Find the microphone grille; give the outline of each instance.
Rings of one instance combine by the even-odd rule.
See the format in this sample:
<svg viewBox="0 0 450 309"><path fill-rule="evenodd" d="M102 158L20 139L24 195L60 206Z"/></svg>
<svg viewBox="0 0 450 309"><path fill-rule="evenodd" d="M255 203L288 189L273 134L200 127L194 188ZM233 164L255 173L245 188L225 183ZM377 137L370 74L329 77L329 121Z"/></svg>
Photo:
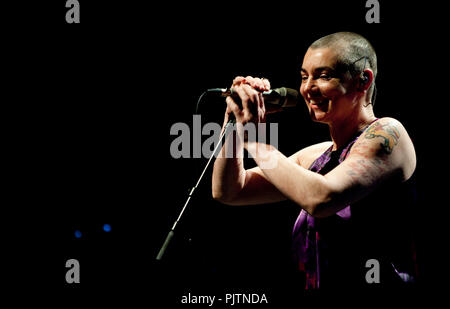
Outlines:
<svg viewBox="0 0 450 309"><path fill-rule="evenodd" d="M286 99L283 105L282 106L283 108L296 107L298 104L300 95L298 91L294 89L284 87L280 89L280 94L282 90L283 91L285 95L284 95Z"/></svg>

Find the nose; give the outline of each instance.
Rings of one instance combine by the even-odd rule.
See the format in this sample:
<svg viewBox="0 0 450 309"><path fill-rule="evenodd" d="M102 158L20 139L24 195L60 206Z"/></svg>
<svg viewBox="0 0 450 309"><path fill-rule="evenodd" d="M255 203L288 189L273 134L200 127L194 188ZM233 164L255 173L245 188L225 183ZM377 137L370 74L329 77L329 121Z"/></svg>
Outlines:
<svg viewBox="0 0 450 309"><path fill-rule="evenodd" d="M301 91L303 94L305 96L312 93L312 92L316 91L316 86L313 78L311 77L307 78L309 79L303 81L301 89Z"/></svg>

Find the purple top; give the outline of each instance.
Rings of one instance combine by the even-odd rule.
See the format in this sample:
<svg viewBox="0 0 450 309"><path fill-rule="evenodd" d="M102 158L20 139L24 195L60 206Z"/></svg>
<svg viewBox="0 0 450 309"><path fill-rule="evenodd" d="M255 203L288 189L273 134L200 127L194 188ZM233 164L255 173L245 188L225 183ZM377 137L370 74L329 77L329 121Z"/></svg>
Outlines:
<svg viewBox="0 0 450 309"><path fill-rule="evenodd" d="M325 281L330 282L330 277L341 277L331 279L338 281L342 279L357 278L361 280L359 272L355 277L350 277L365 267L366 258L377 258L382 259L387 256L388 265L392 265L393 270L398 274L399 272L394 265L389 253L385 255L385 251L399 246L390 244L390 238L397 240L399 238L391 237L393 229L390 229L391 218L396 214L385 215L379 211L379 201L373 196L362 202L367 205L359 205L356 210L350 205L328 218L319 219L311 216L305 210L301 210L293 228L293 253L298 270L304 272L306 276L306 284L305 289L316 289L321 287L321 282L327 277ZM331 169L343 162L347 157L353 145L365 130L355 134L346 146L336 151L331 147L317 159L313 163L309 169L314 172L324 174L328 173ZM358 212L355 217L354 211Z"/></svg>
<svg viewBox="0 0 450 309"><path fill-rule="evenodd" d="M305 271L306 275L306 289L320 288L320 265L319 261L320 255L318 251L320 238L319 232L315 228L316 219L312 216L302 209L295 223L293 231L293 245L295 249L295 254L299 264L299 270ZM333 148L332 145L326 152L313 162L309 169L314 172L319 173L326 164L330 161ZM339 157L339 163L341 163L345 160L349 153L351 148L362 133L360 131L342 151ZM336 213L336 215L345 220L351 219L351 209L349 205L347 207Z"/></svg>

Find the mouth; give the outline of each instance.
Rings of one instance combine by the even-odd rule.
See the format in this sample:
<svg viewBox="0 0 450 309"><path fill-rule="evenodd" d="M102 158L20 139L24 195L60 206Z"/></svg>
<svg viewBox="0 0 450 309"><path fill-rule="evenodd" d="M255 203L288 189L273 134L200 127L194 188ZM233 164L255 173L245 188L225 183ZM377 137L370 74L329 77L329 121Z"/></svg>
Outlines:
<svg viewBox="0 0 450 309"><path fill-rule="evenodd" d="M317 98L315 99L311 99L310 98L309 103L311 107L312 108L320 108L328 105L329 101L329 99L321 99Z"/></svg>

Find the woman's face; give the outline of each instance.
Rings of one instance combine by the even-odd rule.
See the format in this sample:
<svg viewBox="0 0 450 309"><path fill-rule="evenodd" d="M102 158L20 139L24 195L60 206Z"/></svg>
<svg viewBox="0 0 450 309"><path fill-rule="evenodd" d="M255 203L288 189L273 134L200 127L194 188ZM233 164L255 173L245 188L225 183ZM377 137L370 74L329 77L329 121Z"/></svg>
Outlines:
<svg viewBox="0 0 450 309"><path fill-rule="evenodd" d="M348 73L337 72L337 56L333 49L327 48L320 48L318 49L309 49L305 56L301 71L302 81L300 91L305 100L311 116L314 121L325 123L329 123L338 120L344 120L354 110L357 100L356 101L357 92L353 91L355 87L350 74Z"/></svg>

